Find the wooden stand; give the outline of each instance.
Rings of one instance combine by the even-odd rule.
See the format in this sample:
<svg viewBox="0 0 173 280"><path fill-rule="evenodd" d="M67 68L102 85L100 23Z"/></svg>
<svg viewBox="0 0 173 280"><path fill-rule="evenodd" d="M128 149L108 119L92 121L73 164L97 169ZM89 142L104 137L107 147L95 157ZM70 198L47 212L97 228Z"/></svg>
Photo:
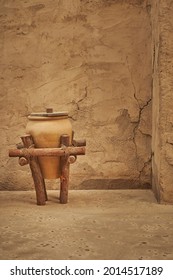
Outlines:
<svg viewBox="0 0 173 280"><path fill-rule="evenodd" d="M61 146L60 148L34 148L34 143L31 135L25 135L21 137L23 144L18 144L16 149L9 149L9 157L19 157L19 164L22 166L29 164L34 182L35 189L36 193L37 205L45 205L47 199L48 201L45 183L41 170L39 165L38 156L60 156L60 166L61 170L60 183L60 203L64 204L68 202L69 173L69 168L70 164L75 162L78 155L84 155L85 151L86 141L82 140L77 141L72 139L72 146L70 146L70 139L69 135L62 135L60 140Z"/></svg>

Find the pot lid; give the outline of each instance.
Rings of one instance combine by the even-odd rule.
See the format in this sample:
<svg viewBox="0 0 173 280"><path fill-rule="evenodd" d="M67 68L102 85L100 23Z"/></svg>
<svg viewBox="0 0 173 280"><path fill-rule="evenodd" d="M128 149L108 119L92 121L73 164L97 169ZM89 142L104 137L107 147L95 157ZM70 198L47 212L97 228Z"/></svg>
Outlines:
<svg viewBox="0 0 173 280"><path fill-rule="evenodd" d="M52 108L48 108L47 107L46 112L34 113L32 113L28 116L35 117L55 117L64 116L68 116L68 112L64 111L58 112L53 112L53 109Z"/></svg>

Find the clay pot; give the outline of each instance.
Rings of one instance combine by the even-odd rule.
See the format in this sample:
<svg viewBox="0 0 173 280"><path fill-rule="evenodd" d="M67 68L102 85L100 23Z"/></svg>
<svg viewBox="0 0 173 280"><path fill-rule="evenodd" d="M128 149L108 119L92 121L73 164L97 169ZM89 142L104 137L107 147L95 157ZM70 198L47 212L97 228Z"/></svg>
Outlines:
<svg viewBox="0 0 173 280"><path fill-rule="evenodd" d="M72 126L68 118L68 112L55 112L51 109L47 109L47 113L31 113L28 117L29 120L26 127L26 133L30 134L33 138L34 143L36 148L53 148L60 147L60 139L61 135L66 134L70 135L70 143L72 139ZM38 157L42 174L45 179L54 179L60 177L60 157L50 157L46 156L44 157Z"/></svg>

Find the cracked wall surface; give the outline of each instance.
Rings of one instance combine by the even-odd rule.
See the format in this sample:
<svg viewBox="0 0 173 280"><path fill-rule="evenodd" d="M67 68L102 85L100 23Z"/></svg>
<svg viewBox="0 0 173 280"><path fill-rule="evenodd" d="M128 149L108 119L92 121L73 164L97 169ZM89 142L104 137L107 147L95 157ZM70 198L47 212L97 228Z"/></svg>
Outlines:
<svg viewBox="0 0 173 280"><path fill-rule="evenodd" d="M24 134L27 121L27 114L42 111L51 106L57 111L68 110L76 138L87 138L87 156L79 157L76 163L71 166L70 188L139 188L151 186L151 94L152 75L151 54L151 23L150 14L151 6L148 1L142 0L125 1L111 0L65 0L61 1L49 0L34 0L18 1L7 0L0 3L0 31L1 63L0 74L1 84L0 99L1 103L0 114L1 119L0 130L2 145L0 164L1 173L0 182L0 189L31 189L33 185L28 166L20 167L15 159L8 158L8 149L20 141L20 135ZM47 182L50 188L58 187L56 182Z"/></svg>

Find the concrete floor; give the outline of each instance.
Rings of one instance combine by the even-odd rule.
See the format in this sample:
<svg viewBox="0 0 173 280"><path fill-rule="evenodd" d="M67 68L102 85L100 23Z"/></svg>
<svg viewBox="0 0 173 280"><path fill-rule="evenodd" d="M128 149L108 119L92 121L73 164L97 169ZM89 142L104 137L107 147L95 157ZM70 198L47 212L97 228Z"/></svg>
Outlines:
<svg viewBox="0 0 173 280"><path fill-rule="evenodd" d="M173 205L158 205L151 190L73 190L69 192L69 203L65 205L59 204L57 197L60 191L48 191L49 199L46 206L37 206L35 203L35 193L31 191L25 192L0 192L0 205L1 209L0 222L1 231L0 240L0 259L66 259L111 259L130 259L167 259L173 259Z"/></svg>

